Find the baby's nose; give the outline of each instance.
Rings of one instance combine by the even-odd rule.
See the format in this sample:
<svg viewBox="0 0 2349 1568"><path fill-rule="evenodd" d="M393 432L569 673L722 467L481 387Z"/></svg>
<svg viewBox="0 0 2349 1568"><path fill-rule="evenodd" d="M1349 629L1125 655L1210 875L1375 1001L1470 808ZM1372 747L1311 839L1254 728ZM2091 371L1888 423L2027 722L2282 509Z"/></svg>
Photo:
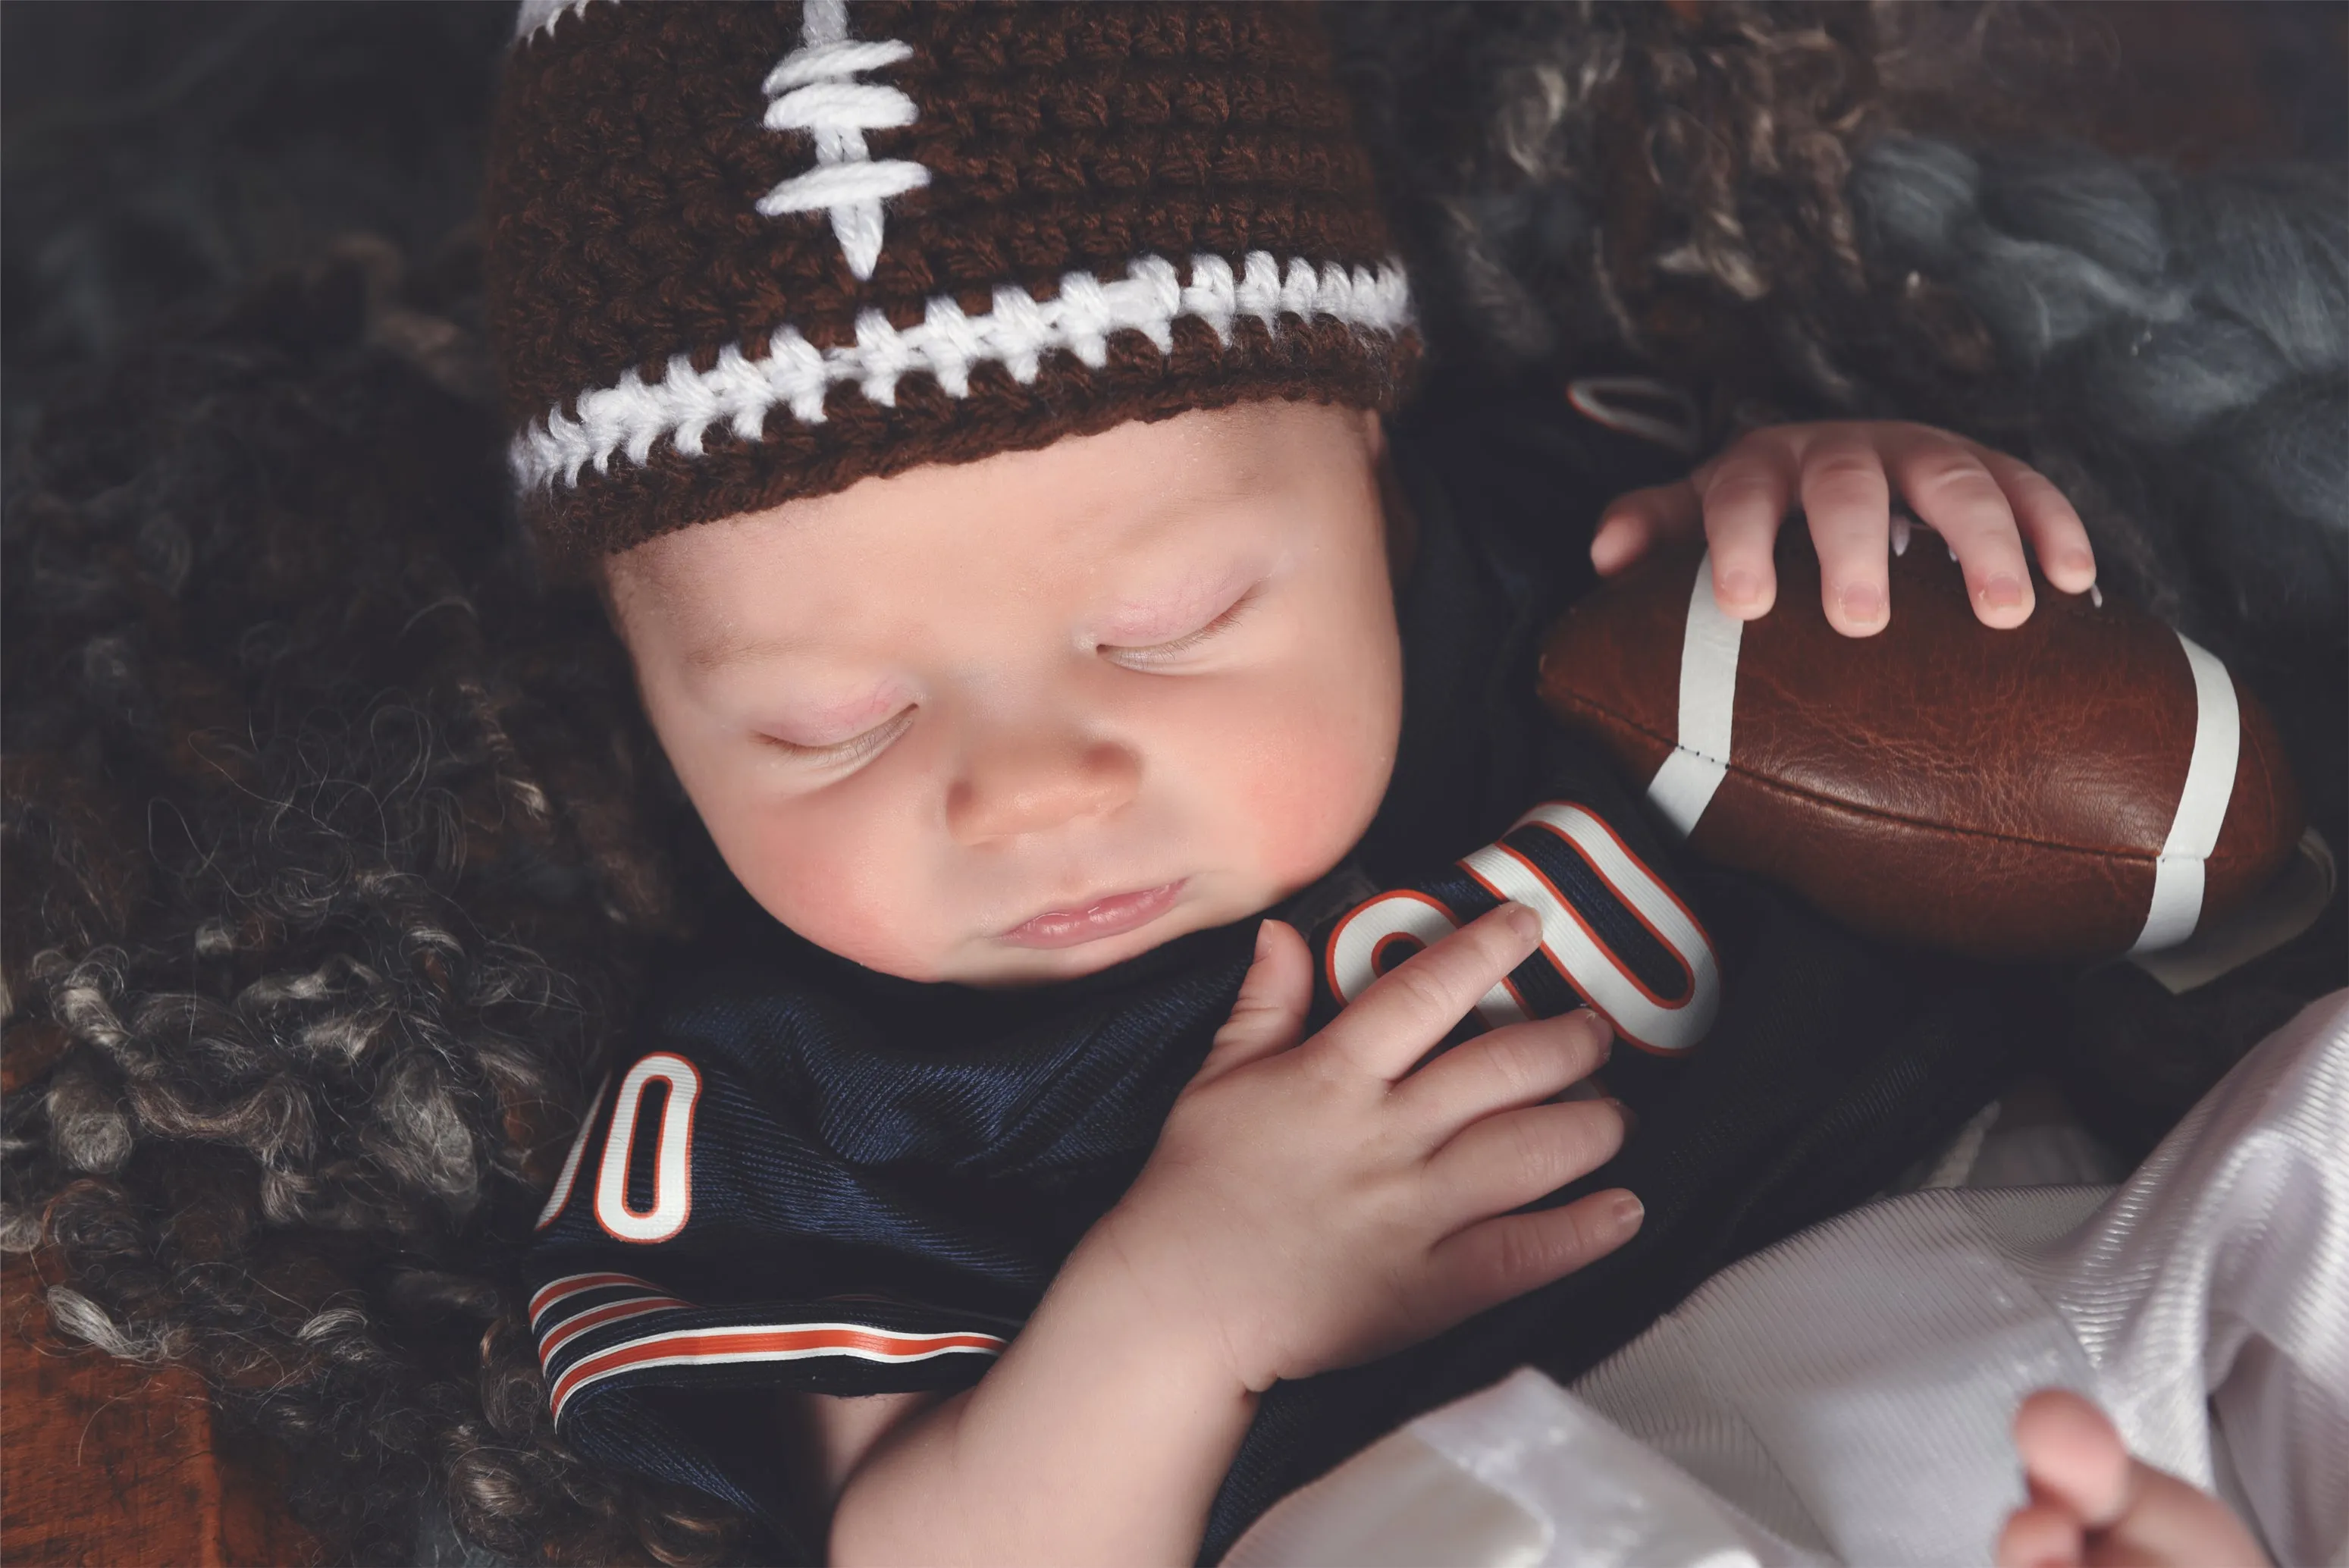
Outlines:
<svg viewBox="0 0 2349 1568"><path fill-rule="evenodd" d="M956 841L968 844L1046 830L1064 823L1113 812L1135 797L1141 775L1140 758L1130 748L1114 742L1071 738L1058 740L1031 733L1019 737L1007 736L972 753L961 773L949 786L946 808L948 830Z"/></svg>

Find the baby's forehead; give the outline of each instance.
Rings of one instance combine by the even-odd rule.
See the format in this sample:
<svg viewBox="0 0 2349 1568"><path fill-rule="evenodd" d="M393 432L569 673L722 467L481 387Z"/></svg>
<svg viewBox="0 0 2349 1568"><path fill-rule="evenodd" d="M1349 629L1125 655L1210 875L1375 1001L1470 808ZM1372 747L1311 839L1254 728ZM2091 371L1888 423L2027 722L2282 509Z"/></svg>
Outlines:
<svg viewBox="0 0 2349 1568"><path fill-rule="evenodd" d="M960 465L935 465L660 536L606 562L616 601L666 617L725 621L746 598L781 593L811 611L846 614L876 594L904 603L945 595L1007 594L1080 580L1112 607L1122 597L1164 595L1172 579L1206 573L1215 558L1265 532L1289 491L1323 483L1361 455L1346 416L1326 408L1258 404L1143 423Z"/></svg>
<svg viewBox="0 0 2349 1568"><path fill-rule="evenodd" d="M803 640L812 645L824 626L885 606L891 620L980 604L1050 615L1078 601L1107 618L1141 614L1174 593L1210 589L1207 582L1261 539L1251 531L1195 526L1212 504L1199 497L1156 494L1118 513L1087 520L1093 527L896 531L870 513L824 518L761 513L664 537L614 562L614 593L631 614L651 614L692 633L693 664L724 663L741 640L728 630L738 622L771 622L783 604L794 605L812 629Z"/></svg>

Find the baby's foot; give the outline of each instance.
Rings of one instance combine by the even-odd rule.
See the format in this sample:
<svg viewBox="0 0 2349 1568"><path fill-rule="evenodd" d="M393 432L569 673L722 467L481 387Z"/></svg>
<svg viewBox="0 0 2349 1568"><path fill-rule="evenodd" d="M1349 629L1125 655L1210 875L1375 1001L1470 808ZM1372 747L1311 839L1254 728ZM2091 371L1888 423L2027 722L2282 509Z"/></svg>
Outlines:
<svg viewBox="0 0 2349 1568"><path fill-rule="evenodd" d="M2013 1429L2033 1501L2012 1513L1998 1541L1999 1568L2103 1568L2126 1564L2151 1568L2264 1568L2267 1559L2245 1527L2222 1501L2178 1479L2131 1459L2111 1421L2089 1401L2069 1391L2048 1389L2026 1398L2018 1412Z"/></svg>

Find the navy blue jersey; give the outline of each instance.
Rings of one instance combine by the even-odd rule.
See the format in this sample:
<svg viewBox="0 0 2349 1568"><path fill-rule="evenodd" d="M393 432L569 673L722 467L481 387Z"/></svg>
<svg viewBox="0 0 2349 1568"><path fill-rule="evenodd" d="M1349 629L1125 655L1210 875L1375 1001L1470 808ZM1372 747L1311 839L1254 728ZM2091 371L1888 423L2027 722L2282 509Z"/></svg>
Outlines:
<svg viewBox="0 0 2349 1568"><path fill-rule="evenodd" d="M647 1377L668 1387L767 1385L851 1394L961 1386L1002 1349L1074 1239L1121 1191L1236 997L1258 920L1185 939L1194 962L1094 990L1090 1004L1056 986L1050 1006L979 1006L980 992L899 1009L814 980L779 946L771 970L754 958L700 970L654 1006L644 1048L605 1079L540 1220L531 1311L558 1421ZM1698 1046L1720 1003L1720 965L1686 903L1585 799L1543 802L1499 841L1406 888L1368 897L1314 926L1318 1024L1410 954L1511 897L1543 912L1543 944L1454 1030L1449 1044L1495 1026L1592 1005L1616 1023L1619 1037L1663 1059ZM1368 886L1350 862L1280 913ZM1633 1068L1625 1094L1648 1087Z"/></svg>
<svg viewBox="0 0 2349 1568"><path fill-rule="evenodd" d="M1555 1198L1619 1181L1648 1204L1641 1236L1604 1263L1372 1366L1278 1387L1266 1399L1215 1509L1203 1554L1211 1560L1265 1505L1407 1417L1529 1360L1569 1377L1632 1335L1717 1266L1864 1196L1990 1097L2032 1026L2013 977L1868 947L1748 881L1683 865L1641 801L1591 748L1549 724L1533 696L1537 633L1570 593L1599 503L1656 473L1590 459L1609 438L1543 406L1463 411L1461 429L1400 432L1397 450L1422 532L1398 608L1405 648L1405 723L1396 775L1371 830L1344 864L1272 912L1306 932L1317 962L1317 1026L1387 968L1506 898L1543 913L1543 945L1454 1028L1449 1043L1509 1021L1591 1005L1637 1049L1617 1051L1606 1084L1640 1113L1640 1130L1610 1167ZM581 1453L729 1498L765 1529L768 1555L820 1561L822 1544L792 1520L777 1418L783 1389L849 1394L966 1387L993 1365L1079 1238L1127 1189L1239 991L1261 917L1189 934L1083 980L1015 992L913 984L867 971L801 940L742 900L711 943L671 966L601 1092L547 1205L529 1264L532 1317L560 1431Z"/></svg>

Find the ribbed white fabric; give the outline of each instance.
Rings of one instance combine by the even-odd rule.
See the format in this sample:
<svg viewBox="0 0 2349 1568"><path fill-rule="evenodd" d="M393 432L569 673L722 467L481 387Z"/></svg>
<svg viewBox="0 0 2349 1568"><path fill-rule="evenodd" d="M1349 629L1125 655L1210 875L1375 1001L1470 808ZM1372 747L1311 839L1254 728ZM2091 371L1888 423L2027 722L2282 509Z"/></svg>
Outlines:
<svg viewBox="0 0 2349 1568"><path fill-rule="evenodd" d="M1744 624L1722 609L1714 593L1708 551L1697 563L1686 620L1680 669L1676 745L1649 785L1649 799L1684 838L1693 830L1724 777L1731 755L1735 688Z"/></svg>
<svg viewBox="0 0 2349 1568"><path fill-rule="evenodd" d="M1193 257L1187 284L1172 261L1149 255L1129 263L1125 279L1104 283L1087 271L1064 274L1056 297L1043 301L1013 285L998 287L990 312L968 315L949 294L929 300L923 323L900 332L876 309L859 316L856 344L819 350L789 325L773 333L765 359L752 361L737 345L726 347L710 371L697 371L684 353L673 356L661 381L647 384L633 367L611 387L583 392L574 418L558 407L517 436L508 449L511 469L524 490L574 483L583 466L605 473L616 452L640 465L665 437L688 457L701 456L705 431L721 421L746 442L758 439L769 413L781 406L805 425L824 421L824 397L833 386L854 383L873 401L894 407L897 380L916 372L931 374L949 397L968 397L972 366L999 362L1022 384L1034 379L1044 354L1065 350L1093 369L1105 366L1107 338L1118 330L1139 330L1164 354L1173 352L1172 324L1184 315L1204 320L1226 344L1237 319L1251 315L1277 333L1281 315L1335 319L1361 330L1399 333L1412 322L1408 284L1399 263L1353 269L1292 259L1284 270L1273 254L1258 251L1245 255L1238 268L1216 254Z"/></svg>
<svg viewBox="0 0 2349 1568"><path fill-rule="evenodd" d="M2021 1396L2044 1385L2071 1386L2100 1402L2144 1460L2228 1498L2282 1564L2349 1563L2349 991L2320 1000L2252 1051L2122 1186L1923 1191L1860 1208L1722 1272L1640 1338L1566 1390L1530 1370L1418 1420L1278 1505L1225 1556L1229 1567L1440 1563L1469 1568L1730 1568L1730 1564L1981 1564L2023 1488L2008 1429Z"/></svg>
<svg viewBox="0 0 2349 1568"><path fill-rule="evenodd" d="M2205 892L2205 861L2214 851L2231 798L2240 757L2240 715L2230 676L2221 661L2178 633L2191 672L2197 704L2197 719L2188 770L2169 833L2158 861L2147 921L2130 954L2150 953L2179 944L2193 934L2199 921Z"/></svg>
<svg viewBox="0 0 2349 1568"><path fill-rule="evenodd" d="M826 210L850 270L859 279L870 279L884 244L885 201L930 183L930 171L916 160L870 159L864 132L910 126L919 119L918 105L899 88L854 81L856 76L902 61L914 52L903 41L850 41L845 0L806 0L803 9L802 44L771 72L762 88L771 99L763 120L769 129L807 131L813 139L818 167L776 185L755 206L766 217Z"/></svg>

